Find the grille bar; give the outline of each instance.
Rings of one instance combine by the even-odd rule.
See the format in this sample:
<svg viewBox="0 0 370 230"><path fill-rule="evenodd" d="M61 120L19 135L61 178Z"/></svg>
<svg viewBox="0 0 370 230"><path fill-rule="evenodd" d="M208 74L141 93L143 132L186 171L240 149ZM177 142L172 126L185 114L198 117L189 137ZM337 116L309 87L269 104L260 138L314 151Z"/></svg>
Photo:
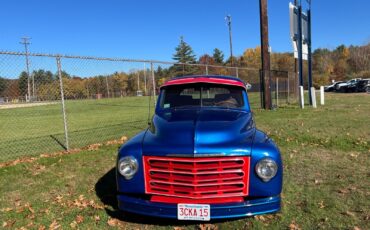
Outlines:
<svg viewBox="0 0 370 230"><path fill-rule="evenodd" d="M157 195L171 197L175 197L195 199L205 199L221 197L241 197L248 196L250 157L218 157L196 158L172 157L166 157L144 156L143 159L144 163L145 183L145 189L147 194Z"/></svg>

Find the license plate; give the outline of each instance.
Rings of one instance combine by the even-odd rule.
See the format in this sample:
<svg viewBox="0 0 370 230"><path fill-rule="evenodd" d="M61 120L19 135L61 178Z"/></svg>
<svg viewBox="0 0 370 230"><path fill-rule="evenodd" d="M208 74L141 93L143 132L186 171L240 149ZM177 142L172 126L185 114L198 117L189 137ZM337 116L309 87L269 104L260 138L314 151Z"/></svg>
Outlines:
<svg viewBox="0 0 370 230"><path fill-rule="evenodd" d="M177 216L179 220L192 220L209 221L210 219L210 205L206 204L178 204L177 207Z"/></svg>

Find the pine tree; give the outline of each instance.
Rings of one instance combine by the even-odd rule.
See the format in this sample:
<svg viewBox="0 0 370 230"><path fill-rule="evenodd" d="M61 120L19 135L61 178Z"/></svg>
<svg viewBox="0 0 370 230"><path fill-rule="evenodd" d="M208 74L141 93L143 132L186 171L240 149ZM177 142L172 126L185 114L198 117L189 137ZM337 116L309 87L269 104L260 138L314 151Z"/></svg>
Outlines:
<svg viewBox="0 0 370 230"><path fill-rule="evenodd" d="M224 55L222 51L217 48L215 48L213 52L213 58L216 64L223 64L224 59Z"/></svg>
<svg viewBox="0 0 370 230"><path fill-rule="evenodd" d="M179 63L196 63L196 58L195 60L196 55L194 54L193 50L190 45L185 42L182 36L181 35L179 45L175 48L176 52L173 56L173 59L177 61ZM185 65L175 65L171 67L171 72L173 72L175 76L189 75L194 74L197 70L197 68L193 66Z"/></svg>
<svg viewBox="0 0 370 230"><path fill-rule="evenodd" d="M173 59L180 63L195 63L196 59L195 58L196 55L194 54L193 50L190 45L185 42L182 36L180 38L180 44L175 48L176 52L173 56Z"/></svg>

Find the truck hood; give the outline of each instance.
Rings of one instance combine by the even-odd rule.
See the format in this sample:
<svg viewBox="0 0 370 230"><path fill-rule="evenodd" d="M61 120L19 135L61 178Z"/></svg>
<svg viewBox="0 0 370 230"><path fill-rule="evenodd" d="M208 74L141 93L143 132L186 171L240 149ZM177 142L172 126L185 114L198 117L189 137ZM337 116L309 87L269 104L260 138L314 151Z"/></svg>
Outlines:
<svg viewBox="0 0 370 230"><path fill-rule="evenodd" d="M174 110L154 115L151 126L146 133L143 139L143 155L166 156L192 156L229 155L250 155L255 129L253 119L250 112L228 109L205 109L188 109Z"/></svg>

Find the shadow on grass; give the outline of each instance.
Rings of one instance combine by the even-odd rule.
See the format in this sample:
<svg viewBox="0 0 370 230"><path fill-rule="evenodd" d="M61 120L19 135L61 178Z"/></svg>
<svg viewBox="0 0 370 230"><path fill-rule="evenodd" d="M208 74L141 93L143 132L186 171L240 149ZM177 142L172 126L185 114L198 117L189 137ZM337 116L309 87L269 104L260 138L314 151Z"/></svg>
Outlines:
<svg viewBox="0 0 370 230"><path fill-rule="evenodd" d="M181 221L174 219L152 217L130 213L125 212L118 209L118 205L116 197L117 192L116 181L116 175L115 168L113 168L110 170L99 179L95 185L95 190L96 194L104 205L109 206L105 208L106 213L111 217L122 221L137 224L142 224L163 226L174 225L194 225L208 223L223 223L232 220L243 219L241 218L236 218L225 220L212 220L211 222L189 221Z"/></svg>

